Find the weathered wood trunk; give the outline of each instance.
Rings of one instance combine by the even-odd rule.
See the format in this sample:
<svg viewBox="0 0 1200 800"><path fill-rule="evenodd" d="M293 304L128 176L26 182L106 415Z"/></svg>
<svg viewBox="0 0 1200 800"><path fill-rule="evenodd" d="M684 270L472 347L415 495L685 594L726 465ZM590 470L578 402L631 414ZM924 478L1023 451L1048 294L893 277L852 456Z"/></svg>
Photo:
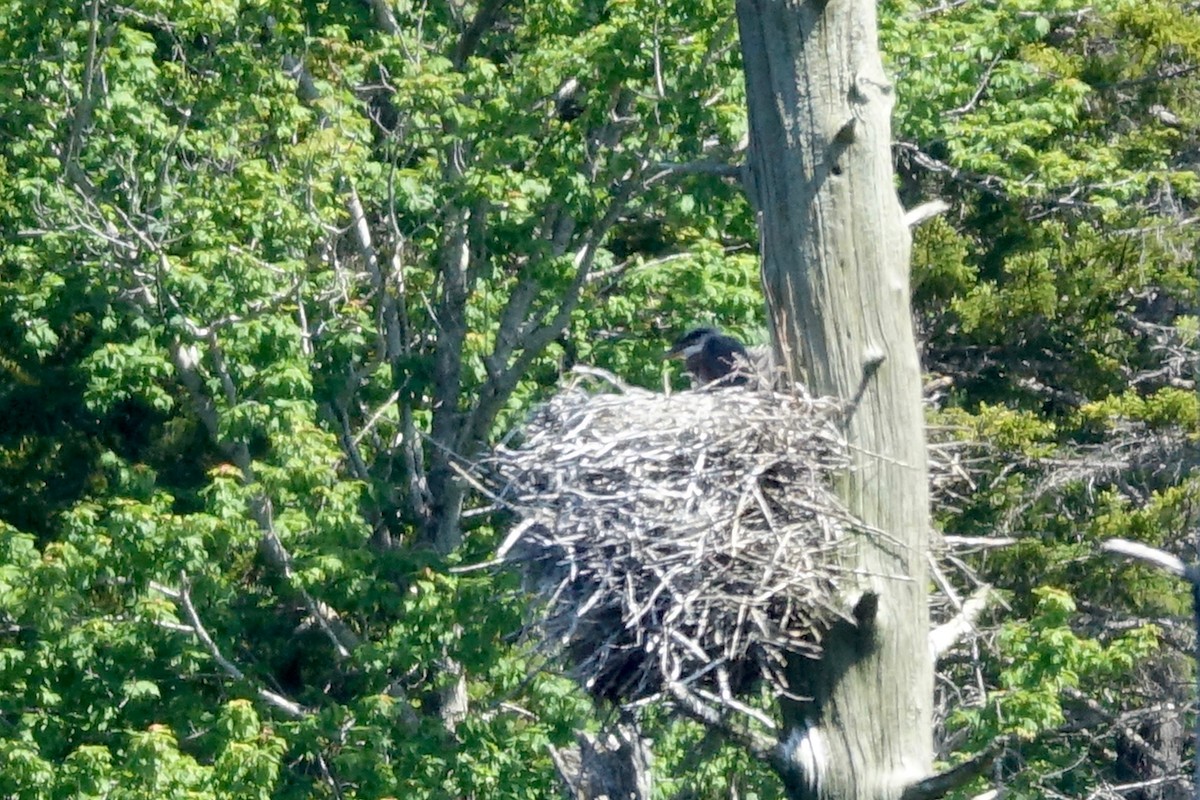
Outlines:
<svg viewBox="0 0 1200 800"><path fill-rule="evenodd" d="M851 399L864 389L846 424L856 466L840 489L849 509L873 529L857 535L847 559L846 605L858 622L831 633L820 662L795 658L788 671L793 690L809 698L785 702L780 768L792 798L876 800L899 797L907 785L930 774L932 666L929 652L925 557L930 523L919 365L910 315L909 270L910 240L894 188L890 149L891 87L884 74L878 48L874 0L736 0L749 107L750 143L747 183L760 218L763 277L778 357L793 379L803 379L814 393Z"/></svg>

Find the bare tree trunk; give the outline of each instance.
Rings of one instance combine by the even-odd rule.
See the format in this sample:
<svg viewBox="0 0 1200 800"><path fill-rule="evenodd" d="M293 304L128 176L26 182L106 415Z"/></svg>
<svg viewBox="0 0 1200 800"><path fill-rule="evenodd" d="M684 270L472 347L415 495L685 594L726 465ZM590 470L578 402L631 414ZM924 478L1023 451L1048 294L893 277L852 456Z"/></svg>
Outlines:
<svg viewBox="0 0 1200 800"><path fill-rule="evenodd" d="M884 75L878 49L874 0L737 0L749 106L750 144L747 185L760 217L764 283L779 360L793 380L803 377L813 393L853 400L845 426L855 465L839 489L848 506L870 529L856 535L846 558L845 604L852 620L830 634L820 661L795 657L789 667L791 689L804 698L784 701L783 726L778 764L791 797L847 800L895 798L930 772L932 753L931 701L933 672L929 651L925 561L930 520L919 366L909 306L909 236L894 188L890 149L892 89Z"/></svg>
<svg viewBox="0 0 1200 800"><path fill-rule="evenodd" d="M576 745L561 750L551 747L551 756L572 800L649 800L652 796L652 756L649 742L642 738L636 725L618 722L606 726L598 735L587 732L578 733Z"/></svg>

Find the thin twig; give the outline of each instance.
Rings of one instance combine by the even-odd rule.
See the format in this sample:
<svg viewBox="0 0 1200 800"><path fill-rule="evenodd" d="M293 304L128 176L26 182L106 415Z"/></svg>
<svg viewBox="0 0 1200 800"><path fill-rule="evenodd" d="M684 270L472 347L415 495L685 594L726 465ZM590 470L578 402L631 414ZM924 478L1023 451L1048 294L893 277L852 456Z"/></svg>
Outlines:
<svg viewBox="0 0 1200 800"><path fill-rule="evenodd" d="M190 583L186 574L180 573L180 589L174 589L152 582L151 587L176 602L184 613L188 621L188 627L226 674L238 681L247 681L246 676L235 664L224 656L203 624L193 604L190 593ZM293 718L304 718L310 713L300 705L278 693L259 687L254 691L262 700Z"/></svg>

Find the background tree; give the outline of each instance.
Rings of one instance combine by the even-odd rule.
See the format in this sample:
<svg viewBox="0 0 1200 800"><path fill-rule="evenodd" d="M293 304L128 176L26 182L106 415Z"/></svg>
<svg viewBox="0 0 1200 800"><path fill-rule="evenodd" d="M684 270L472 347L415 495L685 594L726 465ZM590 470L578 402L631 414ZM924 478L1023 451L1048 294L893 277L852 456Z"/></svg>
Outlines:
<svg viewBox="0 0 1200 800"><path fill-rule="evenodd" d="M1185 553L1193 550L1195 454L1189 444L1194 417L1196 270L1193 225L1195 201L1195 18L1178 4L1012 4L882 13L884 51L893 57L899 91L896 153L907 205L935 193L954 202L955 212L916 230L914 253L915 298L926 366L949 387L939 419L968 427L987 442L986 468L956 507L937 509L940 525L952 536L1008 539L1005 549L989 548L973 560L981 577L1009 590L1006 621L984 637L983 662L968 670L950 668L963 679L941 699L946 727L940 751L1009 731L1034 739L1009 750L998 773L1008 788L1043 796L1086 795L1115 789L1125 797L1186 797L1185 709L1193 702L1184 655L1191 635L1179 628L1187 605L1176 589L1141 570L1095 560L1095 544L1110 535L1129 535Z"/></svg>

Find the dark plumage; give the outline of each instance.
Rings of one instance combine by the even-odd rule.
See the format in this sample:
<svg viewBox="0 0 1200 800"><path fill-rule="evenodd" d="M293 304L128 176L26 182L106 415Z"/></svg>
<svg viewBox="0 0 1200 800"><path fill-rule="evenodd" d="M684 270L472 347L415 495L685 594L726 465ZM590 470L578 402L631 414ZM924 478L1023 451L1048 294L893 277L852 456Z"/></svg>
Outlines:
<svg viewBox="0 0 1200 800"><path fill-rule="evenodd" d="M748 382L750 362L747 352L743 345L734 338L709 327L701 327L689 331L674 342L667 354L666 358L681 358L697 383L703 385L719 382L722 386L741 386Z"/></svg>

